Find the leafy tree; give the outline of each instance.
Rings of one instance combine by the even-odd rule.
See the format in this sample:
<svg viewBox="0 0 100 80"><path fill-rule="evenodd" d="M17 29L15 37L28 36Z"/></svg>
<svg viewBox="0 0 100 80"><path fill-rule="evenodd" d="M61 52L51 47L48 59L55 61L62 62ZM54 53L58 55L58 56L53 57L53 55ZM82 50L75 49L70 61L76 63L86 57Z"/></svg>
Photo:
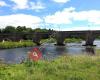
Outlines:
<svg viewBox="0 0 100 80"><path fill-rule="evenodd" d="M1 31L4 33L16 33L16 31L15 27L11 26L8 26Z"/></svg>
<svg viewBox="0 0 100 80"><path fill-rule="evenodd" d="M16 29L17 32L22 33L20 32L25 32L26 31L26 27L24 26L18 26Z"/></svg>
<svg viewBox="0 0 100 80"><path fill-rule="evenodd" d="M26 28L26 31L24 32L28 33L32 33L33 32L32 28Z"/></svg>
<svg viewBox="0 0 100 80"><path fill-rule="evenodd" d="M33 30L36 32L48 32L48 30L47 29L43 29L37 28Z"/></svg>
<svg viewBox="0 0 100 80"><path fill-rule="evenodd" d="M51 33L52 31L50 28L49 30L47 29L35 28L37 29L28 28L25 26L19 26L16 28L12 26L8 26L3 29L0 29L0 33L3 32L1 33L5 33L9 34L10 32L11 36L13 35L14 37L19 36L23 39L31 39L32 40L34 36L34 32L46 32ZM45 35L43 36L46 37L49 35L47 34ZM16 33L16 35L14 35L11 33Z"/></svg>
<svg viewBox="0 0 100 80"><path fill-rule="evenodd" d="M2 30L0 28L0 33L2 33Z"/></svg>

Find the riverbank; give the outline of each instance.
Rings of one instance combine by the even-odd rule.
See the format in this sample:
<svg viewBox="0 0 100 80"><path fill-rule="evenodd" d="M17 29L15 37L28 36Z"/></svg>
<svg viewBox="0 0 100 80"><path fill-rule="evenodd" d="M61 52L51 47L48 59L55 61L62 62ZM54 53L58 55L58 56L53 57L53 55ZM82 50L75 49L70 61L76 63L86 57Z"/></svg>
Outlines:
<svg viewBox="0 0 100 80"><path fill-rule="evenodd" d="M66 38L64 42L67 43L71 43L76 42L77 43L81 43L82 39L78 38Z"/></svg>
<svg viewBox="0 0 100 80"><path fill-rule="evenodd" d="M25 40L17 42L9 41L0 42L0 49L5 49L14 48L27 47L31 47L37 45L31 40ZM41 44L46 43L56 43L56 39L52 38L48 38L50 39L42 39L40 42ZM67 38L67 40L66 38L64 42L67 43L77 42L81 42L82 40L81 39L71 38Z"/></svg>
<svg viewBox="0 0 100 80"><path fill-rule="evenodd" d="M23 41L15 42L10 41L0 42L0 49L5 49L14 48L27 47L35 46L36 44L29 40L24 41L26 40Z"/></svg>
<svg viewBox="0 0 100 80"><path fill-rule="evenodd" d="M24 63L20 64L10 65L0 64L0 79L3 80L100 80L100 56L63 56L51 61L43 61L43 60L36 62L27 61Z"/></svg>
<svg viewBox="0 0 100 80"><path fill-rule="evenodd" d="M76 42L80 43L82 40L83 39L75 38L66 38L64 41L64 43L75 43ZM42 43L56 43L56 39L52 38L48 38L50 39L43 39L39 42Z"/></svg>

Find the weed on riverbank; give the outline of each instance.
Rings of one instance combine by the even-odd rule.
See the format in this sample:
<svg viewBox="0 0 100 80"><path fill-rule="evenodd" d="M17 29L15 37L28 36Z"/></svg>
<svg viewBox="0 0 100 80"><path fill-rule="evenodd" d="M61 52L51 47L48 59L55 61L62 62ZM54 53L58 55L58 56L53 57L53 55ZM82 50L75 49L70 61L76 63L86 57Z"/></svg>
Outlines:
<svg viewBox="0 0 100 80"><path fill-rule="evenodd" d="M100 56L63 56L51 61L46 61L42 60L37 62L33 62L28 60L21 64L17 64L11 65L0 64L0 79L3 80L100 80Z"/></svg>

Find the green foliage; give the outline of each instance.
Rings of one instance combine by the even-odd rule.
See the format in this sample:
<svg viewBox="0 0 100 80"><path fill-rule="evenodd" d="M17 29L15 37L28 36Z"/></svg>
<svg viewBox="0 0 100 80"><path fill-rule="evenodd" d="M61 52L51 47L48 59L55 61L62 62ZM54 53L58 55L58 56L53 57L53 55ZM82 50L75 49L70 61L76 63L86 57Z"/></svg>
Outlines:
<svg viewBox="0 0 100 80"><path fill-rule="evenodd" d="M27 41L15 42L10 41L6 41L4 42L0 42L0 49L4 49L13 48L24 47L28 47L36 45L31 41Z"/></svg>
<svg viewBox="0 0 100 80"><path fill-rule="evenodd" d="M25 26L19 26L16 28L16 32L19 33L30 33L34 31L30 28L26 28Z"/></svg>
<svg viewBox="0 0 100 80"><path fill-rule="evenodd" d="M0 34L2 32L1 28L0 30Z"/></svg>
<svg viewBox="0 0 100 80"><path fill-rule="evenodd" d="M64 57L59 57L58 59L50 61L42 61L44 60L36 62L29 61L29 60L24 62L23 64L9 65L0 65L0 79L3 80L100 80L100 56L62 56Z"/></svg>
<svg viewBox="0 0 100 80"><path fill-rule="evenodd" d="M38 28L34 29L34 32L48 32L50 30L45 29Z"/></svg>
<svg viewBox="0 0 100 80"><path fill-rule="evenodd" d="M97 37L96 38L96 39L100 39L100 36L99 36Z"/></svg>
<svg viewBox="0 0 100 80"><path fill-rule="evenodd" d="M65 43L77 42L81 42L82 40L83 39L71 38L67 38L66 40L65 38Z"/></svg>
<svg viewBox="0 0 100 80"><path fill-rule="evenodd" d="M53 38L48 38L50 39L43 39L39 42L42 43L55 43L57 41Z"/></svg>
<svg viewBox="0 0 100 80"><path fill-rule="evenodd" d="M26 27L24 26L18 26L16 29L16 31L20 33L26 31Z"/></svg>
<svg viewBox="0 0 100 80"><path fill-rule="evenodd" d="M0 29L0 32L5 33L26 33L39 32L52 32L54 30L48 29L50 30L46 29L36 28L37 29L28 28L25 26L19 26L15 28L16 27L10 26L5 27L4 29Z"/></svg>
<svg viewBox="0 0 100 80"><path fill-rule="evenodd" d="M11 26L7 26L6 28L2 30L2 33L16 33L16 31L15 27Z"/></svg>

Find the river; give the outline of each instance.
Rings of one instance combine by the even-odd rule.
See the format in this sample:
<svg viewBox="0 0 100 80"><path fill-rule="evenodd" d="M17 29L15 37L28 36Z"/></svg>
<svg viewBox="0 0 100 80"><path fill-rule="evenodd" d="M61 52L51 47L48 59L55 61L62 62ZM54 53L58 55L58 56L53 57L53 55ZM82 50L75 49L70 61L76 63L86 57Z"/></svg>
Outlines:
<svg viewBox="0 0 100 80"><path fill-rule="evenodd" d="M38 47L42 53L43 55L42 59L48 60L56 58L59 56L66 55L95 55L95 51L99 49L100 49L100 40L95 40L94 43L95 46L96 44L96 47L91 47L81 46L86 42L82 41L82 43L68 43L64 46L56 46L52 43L47 43L40 46L34 46L37 47ZM0 59L1 59L5 62L9 64L15 63L19 63L22 61L20 60L26 59L28 55L27 53L34 48L34 47L28 47L24 48L20 48L10 49L6 49L0 50Z"/></svg>

